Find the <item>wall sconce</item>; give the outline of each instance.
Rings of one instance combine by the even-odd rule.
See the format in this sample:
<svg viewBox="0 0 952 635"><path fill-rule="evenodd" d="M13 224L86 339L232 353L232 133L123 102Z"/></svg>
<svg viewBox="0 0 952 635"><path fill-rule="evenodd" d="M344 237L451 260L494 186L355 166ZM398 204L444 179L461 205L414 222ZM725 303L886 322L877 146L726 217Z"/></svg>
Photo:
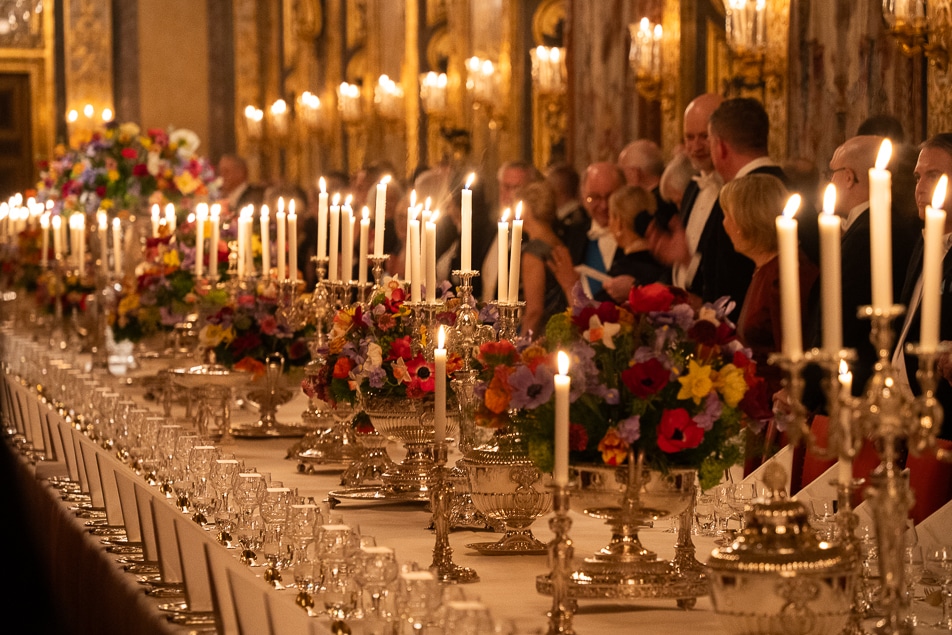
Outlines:
<svg viewBox="0 0 952 635"><path fill-rule="evenodd" d="M287 103L284 99L278 99L269 107L269 122L272 134L277 139L284 139L288 136L289 128L289 119L290 115Z"/></svg>
<svg viewBox="0 0 952 635"><path fill-rule="evenodd" d="M889 32L897 41L903 54L911 57L923 53L933 66L944 73L948 67L948 58L949 40L952 33L949 11L940 9L936 11L930 20L925 0L883 0L883 16Z"/></svg>
<svg viewBox="0 0 952 635"><path fill-rule="evenodd" d="M635 74L635 86L639 93L647 100L659 100L661 92L661 47L663 35L663 30L660 24L652 24L647 17L643 17L639 24L629 24L631 43L629 59L631 67Z"/></svg>
<svg viewBox="0 0 952 635"><path fill-rule="evenodd" d="M475 108L486 108L490 114L496 105L498 77L493 62L474 56L466 60L467 77L466 86L473 100Z"/></svg>
<svg viewBox="0 0 952 635"><path fill-rule="evenodd" d="M298 107L297 112L306 130L313 132L317 131L320 126L320 113L321 103L319 98L314 94L308 91L304 91L298 99Z"/></svg>
<svg viewBox="0 0 952 635"><path fill-rule="evenodd" d="M724 0L726 12L726 33L728 45L731 51L732 71L731 83L740 88L755 88L765 86L764 67L767 41L766 34L766 0Z"/></svg>
<svg viewBox="0 0 952 635"><path fill-rule="evenodd" d="M247 105L244 111L246 129L248 137L251 141L256 142L262 138L263 132L263 123L264 114L262 110L251 105Z"/></svg>
<svg viewBox="0 0 952 635"><path fill-rule="evenodd" d="M551 95L555 96L564 94L566 87L566 71L564 49L557 47L548 47L540 45L530 51L533 84L540 95Z"/></svg>
<svg viewBox="0 0 952 635"><path fill-rule="evenodd" d="M384 74L378 78L378 82L374 88L374 104L379 116L386 121L396 121L400 119L402 112L402 107L404 96L404 92L401 86L389 78L389 76Z"/></svg>
<svg viewBox="0 0 952 635"><path fill-rule="evenodd" d="M438 117L443 116L446 112L448 107L447 88L447 77L445 73L436 73L431 71L420 75L420 96L424 112L429 116L434 117Z"/></svg>
<svg viewBox="0 0 952 635"><path fill-rule="evenodd" d="M360 87L355 84L351 84L343 81L338 88L337 92L338 100L338 108L341 114L342 120L347 124L356 124L360 122L362 118L362 110L360 92Z"/></svg>
<svg viewBox="0 0 952 635"><path fill-rule="evenodd" d="M111 108L105 107L102 109L98 118L96 116L96 109L93 104L88 103L83 106L81 110L74 108L69 110L66 116L67 130L70 136L80 131L84 131L88 133L94 132L97 128L110 122L114 119L114 114Z"/></svg>

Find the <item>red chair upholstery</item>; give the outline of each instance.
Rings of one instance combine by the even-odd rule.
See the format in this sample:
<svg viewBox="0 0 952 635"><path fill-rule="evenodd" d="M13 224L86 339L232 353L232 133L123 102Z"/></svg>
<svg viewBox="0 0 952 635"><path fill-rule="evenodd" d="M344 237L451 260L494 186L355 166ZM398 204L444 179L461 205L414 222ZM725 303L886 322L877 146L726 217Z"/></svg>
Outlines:
<svg viewBox="0 0 952 635"><path fill-rule="evenodd" d="M909 455L906 465L909 470L910 487L913 491L915 502L910 514L915 523L919 523L952 499L952 464L938 461L933 452L917 456ZM948 450L952 449L952 441L939 439L936 444L940 447Z"/></svg>
<svg viewBox="0 0 952 635"><path fill-rule="evenodd" d="M791 491L795 494L811 483L828 469L836 463L835 459L822 459L802 447L798 447L794 456L793 477L791 483ZM819 447L826 448L829 422L827 415L815 415L811 422L811 430Z"/></svg>

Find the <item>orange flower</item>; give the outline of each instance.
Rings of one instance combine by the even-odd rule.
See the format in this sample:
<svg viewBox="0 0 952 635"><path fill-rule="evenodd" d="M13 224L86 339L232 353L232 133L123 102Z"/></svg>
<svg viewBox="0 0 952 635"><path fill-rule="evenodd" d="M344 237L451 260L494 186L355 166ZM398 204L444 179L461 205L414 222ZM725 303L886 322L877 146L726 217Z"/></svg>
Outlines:
<svg viewBox="0 0 952 635"><path fill-rule="evenodd" d="M495 369L493 377L488 386L484 398L484 402L487 408L492 412L497 415L506 411L509 407L511 396L511 389L508 383L508 375L511 369L500 366Z"/></svg>
<svg viewBox="0 0 952 635"><path fill-rule="evenodd" d="M598 448L606 465L619 465L625 462L628 454L629 445L619 436L615 427L612 427L607 430L605 435L599 443Z"/></svg>
<svg viewBox="0 0 952 635"><path fill-rule="evenodd" d="M265 364L249 356L244 358L235 364L234 368L239 371L252 373L255 380L256 379L264 375L266 371L266 368Z"/></svg>

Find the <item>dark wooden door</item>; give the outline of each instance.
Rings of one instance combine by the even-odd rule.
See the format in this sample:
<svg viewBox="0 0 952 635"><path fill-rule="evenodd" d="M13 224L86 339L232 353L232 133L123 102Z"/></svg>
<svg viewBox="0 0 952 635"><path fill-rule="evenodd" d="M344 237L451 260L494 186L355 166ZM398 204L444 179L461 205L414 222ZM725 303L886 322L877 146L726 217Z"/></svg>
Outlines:
<svg viewBox="0 0 952 635"><path fill-rule="evenodd" d="M11 195L35 186L34 168L32 158L30 84L29 75L24 73L0 73L0 199L6 199Z"/></svg>

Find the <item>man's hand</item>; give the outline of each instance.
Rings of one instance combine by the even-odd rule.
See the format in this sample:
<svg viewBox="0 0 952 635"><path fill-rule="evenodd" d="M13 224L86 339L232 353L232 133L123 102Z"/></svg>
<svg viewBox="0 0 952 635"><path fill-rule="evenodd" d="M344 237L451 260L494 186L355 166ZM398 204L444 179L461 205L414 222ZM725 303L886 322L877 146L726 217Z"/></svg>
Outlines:
<svg viewBox="0 0 952 635"><path fill-rule="evenodd" d="M679 263L687 265L691 260L691 253L687 243L686 235L683 226L679 217L675 216L669 222L667 228L661 227L653 222L648 228L646 236L650 249L656 260L663 264L670 266Z"/></svg>
<svg viewBox="0 0 952 635"><path fill-rule="evenodd" d="M612 278L603 283L603 288L616 303L622 303L628 298L631 288L635 282L634 277L629 275L620 275Z"/></svg>
<svg viewBox="0 0 952 635"><path fill-rule="evenodd" d="M559 246L552 249L548 260L547 265L552 272L567 298L571 298L571 290L579 280L579 274L575 271L571 256L568 250L565 246Z"/></svg>

